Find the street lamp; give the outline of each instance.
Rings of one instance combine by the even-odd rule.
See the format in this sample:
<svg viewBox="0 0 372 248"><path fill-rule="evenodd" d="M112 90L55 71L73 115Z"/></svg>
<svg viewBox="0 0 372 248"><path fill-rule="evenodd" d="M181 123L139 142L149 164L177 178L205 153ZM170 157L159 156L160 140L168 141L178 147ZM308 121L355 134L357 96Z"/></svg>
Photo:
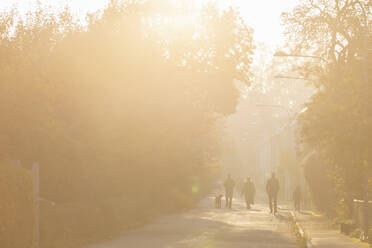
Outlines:
<svg viewBox="0 0 372 248"><path fill-rule="evenodd" d="M306 78L296 77L288 76L281 74L277 74L273 77L275 78L290 79L305 80L309 80Z"/></svg>
<svg viewBox="0 0 372 248"><path fill-rule="evenodd" d="M304 80L308 81L310 79L298 77L287 76L282 74L276 74L274 77L274 78L279 79L285 79ZM294 88L294 86L291 87ZM296 99L293 100L296 101Z"/></svg>
<svg viewBox="0 0 372 248"><path fill-rule="evenodd" d="M289 109L281 105L273 104L267 104L257 103L256 106L261 107L266 107L279 108L283 110L285 110L286 114L287 112L287 116L289 119L291 114Z"/></svg>
<svg viewBox="0 0 372 248"><path fill-rule="evenodd" d="M46 203L52 206L56 206L57 205L56 202L54 202L50 200L43 198L39 198L39 201L42 202Z"/></svg>
<svg viewBox="0 0 372 248"><path fill-rule="evenodd" d="M327 63L328 63L328 60L322 57L313 55L307 55L291 54L287 54L286 52L282 51L279 51L275 52L273 56L278 57L297 57L310 58L314 58L319 59Z"/></svg>

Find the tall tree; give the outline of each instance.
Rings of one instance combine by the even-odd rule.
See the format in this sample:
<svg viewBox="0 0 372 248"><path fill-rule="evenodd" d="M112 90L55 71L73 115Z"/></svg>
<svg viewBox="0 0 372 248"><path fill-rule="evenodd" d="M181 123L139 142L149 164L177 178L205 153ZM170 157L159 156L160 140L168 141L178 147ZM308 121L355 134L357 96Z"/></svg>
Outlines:
<svg viewBox="0 0 372 248"><path fill-rule="evenodd" d="M220 11L210 4L200 9L191 9L173 1L165 1L155 6L149 2L123 1L112 1L106 9L90 15L85 26L80 26L73 21L67 8L58 16L41 9L23 19L14 12L2 15L0 52L2 57L11 58L0 70L2 80L0 96L4 122L0 126L2 156L23 161L39 161L42 167L42 194L57 201L69 201L104 198L120 195L150 195L154 192L170 192L171 188L189 190L190 181L203 167L218 157L217 148L219 142L215 126L216 120L234 112L240 94L233 81L240 80L248 84L251 76L252 32L243 22L235 10Z"/></svg>
<svg viewBox="0 0 372 248"><path fill-rule="evenodd" d="M318 90L308 105L308 110L300 117L300 126L303 143L312 150L318 151L322 159L323 169L331 175L339 200L344 199L343 204L340 208L345 210L343 214L350 214L350 203L353 198L362 198L367 189L367 180L369 180L371 189L372 176L371 137L371 98L372 90L368 73L370 66L369 62L371 58L370 45L371 35L371 1L335 0L305 0L290 13L284 13L283 15L289 36L296 44L295 52L313 52L327 59L328 63L316 66L308 64L302 68L308 74L316 74L317 78L312 82ZM310 176L309 180L316 180Z"/></svg>

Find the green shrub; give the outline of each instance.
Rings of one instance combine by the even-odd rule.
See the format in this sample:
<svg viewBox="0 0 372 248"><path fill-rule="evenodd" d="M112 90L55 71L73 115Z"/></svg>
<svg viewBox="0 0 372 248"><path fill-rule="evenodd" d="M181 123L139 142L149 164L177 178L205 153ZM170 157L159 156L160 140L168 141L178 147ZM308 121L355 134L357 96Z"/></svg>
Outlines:
<svg viewBox="0 0 372 248"><path fill-rule="evenodd" d="M360 238L362 231L361 229L357 228L353 230L349 235L354 238Z"/></svg>
<svg viewBox="0 0 372 248"><path fill-rule="evenodd" d="M121 233L124 230L142 225L157 217L162 214L172 213L183 209L192 207L200 198L207 193L208 187L202 186L198 197L195 197L192 192L185 192L175 188L165 193L157 195L151 194L141 194L123 197L109 198L94 202L78 202L53 205L41 203L41 247L46 248L60 248L81 247L83 244L92 242Z"/></svg>
<svg viewBox="0 0 372 248"><path fill-rule="evenodd" d="M25 248L31 248L32 246L34 221L34 208L33 189L32 176L30 172L18 166L0 165L0 193L1 197L0 204L0 248L16 248L20 247Z"/></svg>

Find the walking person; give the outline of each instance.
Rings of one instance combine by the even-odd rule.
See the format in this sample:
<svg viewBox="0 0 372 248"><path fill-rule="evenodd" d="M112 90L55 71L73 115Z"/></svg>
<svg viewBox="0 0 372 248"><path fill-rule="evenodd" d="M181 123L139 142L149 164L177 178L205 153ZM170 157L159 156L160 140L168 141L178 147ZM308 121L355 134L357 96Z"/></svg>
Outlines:
<svg viewBox="0 0 372 248"><path fill-rule="evenodd" d="M295 211L301 212L300 211L300 206L302 199L302 195L301 190L299 186L297 186L294 191L293 194L294 207Z"/></svg>
<svg viewBox="0 0 372 248"><path fill-rule="evenodd" d="M231 210L232 206L232 203L233 193L235 185L235 181L232 179L230 174L229 173L224 183L225 191L226 203L226 207L230 208Z"/></svg>
<svg viewBox="0 0 372 248"><path fill-rule="evenodd" d="M276 177L274 171L270 179L269 178L266 184L266 189L268 196L269 199L270 213L277 213L277 197L279 190L279 183Z"/></svg>
<svg viewBox="0 0 372 248"><path fill-rule="evenodd" d="M256 191L253 182L252 182L250 177L249 176L243 186L242 191L242 195L244 196L246 204L247 209L251 209L251 204L254 204L254 199Z"/></svg>

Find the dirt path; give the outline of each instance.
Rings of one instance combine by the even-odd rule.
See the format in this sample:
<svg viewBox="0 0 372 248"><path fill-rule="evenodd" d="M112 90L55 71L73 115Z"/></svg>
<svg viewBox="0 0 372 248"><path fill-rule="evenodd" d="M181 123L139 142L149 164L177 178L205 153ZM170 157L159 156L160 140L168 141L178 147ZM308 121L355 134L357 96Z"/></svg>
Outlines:
<svg viewBox="0 0 372 248"><path fill-rule="evenodd" d="M204 200L194 209L182 214L172 215L161 217L153 223L142 228L128 232L119 238L99 244L89 246L85 248L241 248L245 247L254 248L286 248L297 247L294 239L290 233L288 224L279 217L275 217L268 213L267 207L261 204L255 205L252 210L246 210L241 200L234 199L234 205L232 210L224 209L213 209L213 198L209 197Z"/></svg>

